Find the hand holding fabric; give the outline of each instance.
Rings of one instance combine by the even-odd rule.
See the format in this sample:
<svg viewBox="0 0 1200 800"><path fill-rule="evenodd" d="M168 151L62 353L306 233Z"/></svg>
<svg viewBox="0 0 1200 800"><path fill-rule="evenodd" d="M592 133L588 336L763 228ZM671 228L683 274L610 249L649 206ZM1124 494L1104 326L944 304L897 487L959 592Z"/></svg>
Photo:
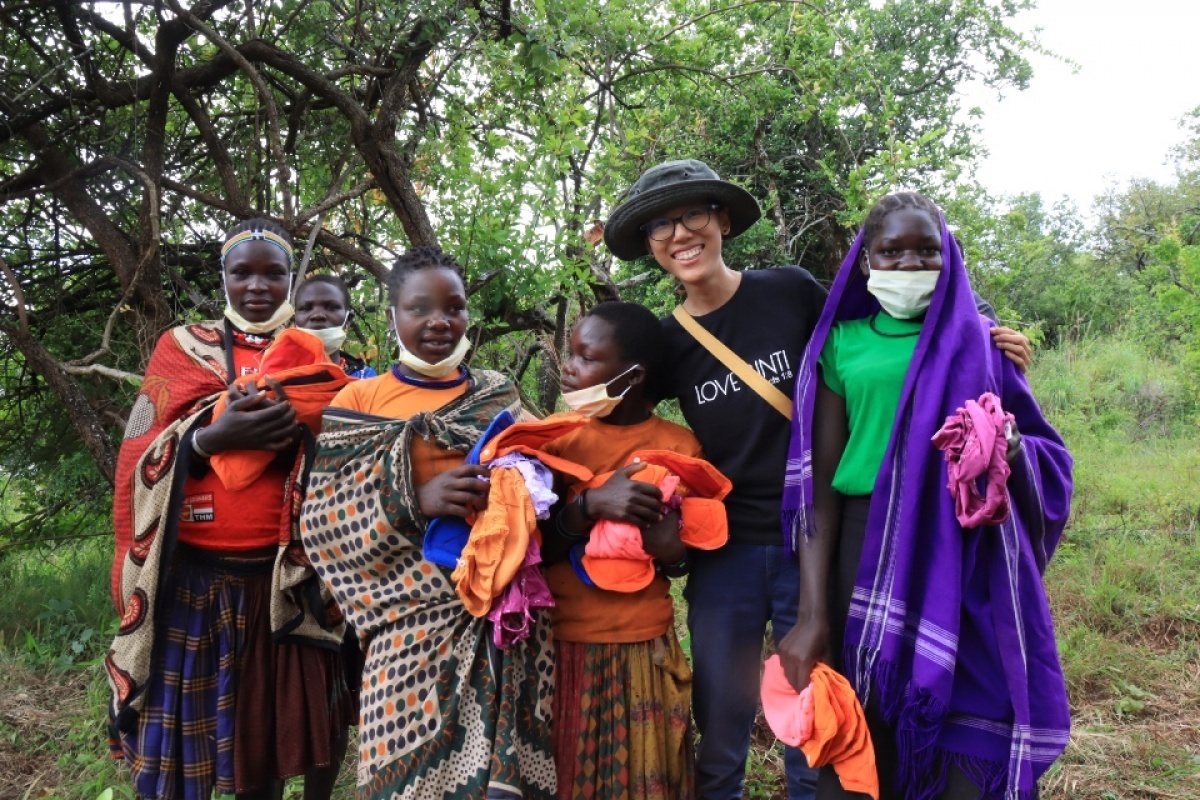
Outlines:
<svg viewBox="0 0 1200 800"><path fill-rule="evenodd" d="M798 619L796 623L780 642L777 649L783 672L791 686L798 692L804 690L809 684L811 674L817 663L831 663L830 635L830 625L827 616L823 613L813 615L806 619Z"/></svg>
<svg viewBox="0 0 1200 800"><path fill-rule="evenodd" d="M224 411L210 425L197 433L201 449L210 454L233 450L263 450L277 452L284 450L293 444L298 434L296 413L288 401L286 393L276 380L268 377L265 381L268 389L261 390L251 381L244 389L234 384L228 389Z"/></svg>
<svg viewBox="0 0 1200 800"><path fill-rule="evenodd" d="M642 527L660 522L663 516L661 512L662 499L659 489L651 483L635 480L630 477L646 467L645 463L633 463L620 468L602 485L588 490L587 499L587 514L594 520L609 520L627 523Z"/></svg>
<svg viewBox="0 0 1200 800"><path fill-rule="evenodd" d="M490 485L488 481L479 479L488 477L489 469L478 465L463 464L439 474L416 489L420 512L428 518L444 515L451 515L466 518L486 508Z"/></svg>

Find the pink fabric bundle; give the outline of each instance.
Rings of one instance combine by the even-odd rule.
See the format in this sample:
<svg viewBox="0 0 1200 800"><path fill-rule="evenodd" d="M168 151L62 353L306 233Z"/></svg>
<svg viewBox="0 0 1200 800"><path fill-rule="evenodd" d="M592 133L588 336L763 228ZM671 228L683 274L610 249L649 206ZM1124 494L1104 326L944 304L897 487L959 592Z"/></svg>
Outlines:
<svg viewBox="0 0 1200 800"><path fill-rule="evenodd" d="M530 636L533 617L531 609L554 607L554 601L545 579L537 565L541 562L540 549L536 537L530 537L524 559L515 576L492 605L486 617L494 623L493 638L497 647L503 649Z"/></svg>
<svg viewBox="0 0 1200 800"><path fill-rule="evenodd" d="M946 418L945 424L932 438L933 445L945 452L949 481L948 488L955 501L955 510L958 521L965 528L1000 524L1007 520L1010 512L1007 485L1010 469L1006 460L1007 450L1006 425L1015 423L1013 415L1003 411L996 395L986 391L977 401L970 400L953 415ZM977 480L986 475L986 496L980 496Z"/></svg>
<svg viewBox="0 0 1200 800"><path fill-rule="evenodd" d="M786 745L798 747L810 739L813 732L814 711L813 688L812 682L798 694L787 679L778 655L773 655L764 663L764 673L761 688L761 699L765 719L777 738Z"/></svg>
<svg viewBox="0 0 1200 800"><path fill-rule="evenodd" d="M811 767L832 766L845 790L869 795L874 800L879 799L879 782L874 749L862 707L847 679L825 664L817 662L810 673L810 683L798 694L786 677L779 656L773 654L765 663L760 695L766 721L781 742L800 748Z"/></svg>
<svg viewBox="0 0 1200 800"><path fill-rule="evenodd" d="M644 550L641 529L633 524L608 520L600 520L593 525L590 538L586 546L586 555L601 558L620 558L646 560L651 558ZM667 473L657 485L662 503L666 503L674 494L680 482L680 476Z"/></svg>

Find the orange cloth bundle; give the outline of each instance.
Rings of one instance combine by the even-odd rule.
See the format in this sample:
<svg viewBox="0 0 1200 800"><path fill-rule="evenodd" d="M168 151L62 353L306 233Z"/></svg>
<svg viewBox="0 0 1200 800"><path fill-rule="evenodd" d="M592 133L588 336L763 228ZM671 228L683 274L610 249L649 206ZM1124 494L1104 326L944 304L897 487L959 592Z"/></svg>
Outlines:
<svg viewBox="0 0 1200 800"><path fill-rule="evenodd" d="M823 663L817 663L811 673L809 686L798 694L786 678L778 655L773 655L765 662L761 694L765 718L777 737L786 744L799 747L812 768L832 765L846 791L867 794L875 800L879 798L879 782L874 750L863 710L851 686L842 675Z"/></svg>
<svg viewBox="0 0 1200 800"><path fill-rule="evenodd" d="M477 617L486 616L495 600L513 579L524 560L531 536L540 538L533 504L521 473L514 467L496 467L490 471L491 486L487 506L474 520L469 537L452 576L457 592L468 612ZM581 481L592 478L591 471L569 460L544 452L541 447L588 423L586 417L574 414L561 414L542 420L518 422L498 434L480 453L480 463L485 464L507 454L518 452L536 458L553 469Z"/></svg>
<svg viewBox="0 0 1200 800"><path fill-rule="evenodd" d="M279 382L286 392L288 401L296 411L298 421L315 434L320 432L322 412L341 388L352 380L339 366L330 362L321 339L292 327L281 332L263 355L258 375L251 377L259 391L267 388L264 377L269 376ZM274 452L258 450L234 450L214 454L209 463L227 489L233 491L243 489L257 479L276 457ZM226 396L222 395L214 408L213 417L214 422L226 408ZM234 381L245 390L246 381Z"/></svg>
<svg viewBox="0 0 1200 800"><path fill-rule="evenodd" d="M632 454L628 463L646 463L646 468L634 474L635 479L655 484L663 493L664 503L673 494L680 496L681 541L690 548L710 550L723 546L728 540L728 527L723 500L732 488L731 482L707 461L668 450L641 450ZM594 525L582 561L584 569L596 586L607 590L629 592L640 590L651 583L655 575L653 559L642 547L641 531L634 525L602 519ZM584 488L602 485L613 473L609 472L592 479Z"/></svg>

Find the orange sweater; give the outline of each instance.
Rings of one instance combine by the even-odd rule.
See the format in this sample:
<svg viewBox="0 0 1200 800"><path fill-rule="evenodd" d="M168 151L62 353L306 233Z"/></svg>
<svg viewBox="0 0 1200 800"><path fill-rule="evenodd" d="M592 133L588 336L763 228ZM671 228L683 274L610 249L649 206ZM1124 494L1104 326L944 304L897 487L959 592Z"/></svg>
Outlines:
<svg viewBox="0 0 1200 800"><path fill-rule="evenodd" d="M228 491L216 471L210 470L201 478L188 477L184 483L178 531L179 541L194 547L216 551L241 552L279 545L281 516L284 512L284 489L290 465L282 466L273 460L260 475L242 489ZM263 350L234 343L233 359L237 378L257 374Z"/></svg>
<svg viewBox="0 0 1200 800"><path fill-rule="evenodd" d="M665 633L673 623L674 613L667 579L658 575L645 589L634 592L615 592L587 586L580 581L569 561L551 565L546 571L546 578L556 602L552 617L555 638L565 641L593 643L629 643L647 641ZM633 452L645 449L668 450L699 457L702 449L693 434L687 429L653 415L649 420L632 426L618 426L596 420L544 447L546 451L583 465L596 473L608 472L624 465Z"/></svg>
<svg viewBox="0 0 1200 800"><path fill-rule="evenodd" d="M448 389L434 389L407 384L396 378L390 370L380 376L359 380L346 385L332 401L331 406L349 409L376 416L405 420L421 412L433 411L464 395L467 389L466 381ZM463 463L466 454L441 449L415 435L411 441L411 451L414 485L424 484L438 475Z"/></svg>

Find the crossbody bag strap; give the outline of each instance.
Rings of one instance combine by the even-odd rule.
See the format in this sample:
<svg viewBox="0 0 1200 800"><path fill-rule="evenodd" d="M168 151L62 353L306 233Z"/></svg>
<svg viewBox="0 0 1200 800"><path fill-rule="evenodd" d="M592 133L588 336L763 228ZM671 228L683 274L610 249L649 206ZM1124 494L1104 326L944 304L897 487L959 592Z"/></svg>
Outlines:
<svg viewBox="0 0 1200 800"><path fill-rule="evenodd" d="M716 358L747 385L790 421L792 417L792 402L785 394L761 375L745 361L705 329L680 305L674 309L673 316L687 332L691 335Z"/></svg>

